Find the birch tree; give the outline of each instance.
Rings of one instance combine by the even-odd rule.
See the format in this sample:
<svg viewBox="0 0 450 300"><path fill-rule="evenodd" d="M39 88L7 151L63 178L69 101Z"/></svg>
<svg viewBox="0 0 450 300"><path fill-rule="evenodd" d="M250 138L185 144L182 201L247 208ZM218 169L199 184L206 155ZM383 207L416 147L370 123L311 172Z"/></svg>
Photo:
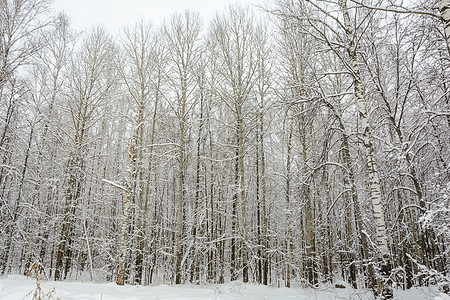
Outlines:
<svg viewBox="0 0 450 300"><path fill-rule="evenodd" d="M359 36L358 35L357 29L365 26L365 19L352 18L360 13L357 11L351 16L345 0L341 0L337 3L333 3L340 9L341 18L337 17L327 9L323 7L321 2L298 2L300 10L296 11L293 5L286 16L300 20L305 18L312 29L309 31L316 39L329 47L340 59L352 76L353 94L358 111L358 116L361 123L362 136L362 140L365 151L367 168L367 173L369 177L370 196L372 201L373 217L376 224L376 228L375 232L376 236L377 250L380 254L379 258L382 259L382 263L383 272L389 273L389 252L383 205L378 167L375 158L375 154L371 129L369 122L369 116L367 110L365 88L359 65L359 58L357 53ZM392 293L389 287L383 288L383 280L379 278L377 287L372 283L376 294L382 294L388 298ZM314 16L314 12L319 15L318 19ZM352 23L352 19L359 23ZM371 16L369 11L366 16Z"/></svg>
<svg viewBox="0 0 450 300"><path fill-rule="evenodd" d="M441 252L440 241L436 240L431 228L423 229L417 221L423 217L428 209L432 194L428 193L423 177L419 175L428 173L422 168L423 157L419 162L415 145L433 131L415 131L417 124L423 124L426 118L424 113L430 106L434 106L434 112L446 108L446 97L437 99L435 93L427 93L426 97L416 94L417 89L422 90L421 81L415 82L412 77L425 78L428 71L435 68L430 65L424 69L422 53L418 49L427 48L427 38L415 30L407 29L406 24L414 25L417 17L411 15L401 21L399 15L394 15L390 20L389 26L381 32L377 27L378 21L375 17L362 43L369 45L361 54L369 77L369 92L372 96L373 106L378 107L377 115L381 117L386 123L385 131L388 132L389 142L384 148L386 153L399 152L399 156L385 155L382 173L395 186L389 186L390 193L396 196L397 215L404 219L407 225L403 228L398 228L398 234L405 242L395 242L406 247L395 247L399 257L400 264L404 264L407 271L406 277L407 285L412 286L414 277L413 273L427 273L419 270L417 262L428 268L440 269L439 264L433 264L433 256ZM433 89L439 90L447 94L448 79L435 80L436 85ZM441 122L441 126L447 126L447 121L442 114L436 121ZM447 70L440 65L438 73L445 74ZM380 136L385 133L378 130L375 134ZM419 281L423 280L424 276L418 276ZM410 35L414 36L414 41L410 40ZM381 43L383 32L385 37ZM422 105L429 107L424 110ZM431 239L435 242L428 243Z"/></svg>
<svg viewBox="0 0 450 300"><path fill-rule="evenodd" d="M389 252L387 240L387 236L381 190L378 168L375 158L372 133L369 123L365 94L365 88L360 73L358 62L356 40L354 28L351 23L350 15L345 0L340 0L339 4L342 10L344 25L346 36L346 49L350 59L349 64L349 69L352 73L353 78L354 92L356 99L363 135L363 144L366 152L367 168L370 186L370 195L372 200L374 217L376 224L376 241L383 260L386 260L381 267L388 268ZM390 291L385 291L383 284L380 279L378 282L377 293L382 294L389 298Z"/></svg>

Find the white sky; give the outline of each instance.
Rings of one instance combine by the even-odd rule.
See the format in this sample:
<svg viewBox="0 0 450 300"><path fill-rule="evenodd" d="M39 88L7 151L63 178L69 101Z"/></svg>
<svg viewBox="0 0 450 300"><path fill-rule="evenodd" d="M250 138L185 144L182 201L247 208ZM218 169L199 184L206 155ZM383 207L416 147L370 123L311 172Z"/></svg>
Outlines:
<svg viewBox="0 0 450 300"><path fill-rule="evenodd" d="M77 30L82 30L98 24L103 24L112 33L118 33L124 26L131 25L140 17L150 20L154 25L158 25L165 19L169 19L171 14L178 12L182 12L187 9L200 12L201 17L205 25L207 24L216 11L220 12L231 3L251 4L258 4L259 0L158 0L54 0L53 8L57 11L63 11L69 16L71 23L71 27Z"/></svg>

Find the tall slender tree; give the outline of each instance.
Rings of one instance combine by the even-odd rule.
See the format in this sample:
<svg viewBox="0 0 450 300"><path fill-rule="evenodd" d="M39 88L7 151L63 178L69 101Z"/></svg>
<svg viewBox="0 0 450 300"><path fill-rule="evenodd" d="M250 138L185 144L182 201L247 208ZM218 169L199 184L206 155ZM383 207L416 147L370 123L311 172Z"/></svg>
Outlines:
<svg viewBox="0 0 450 300"><path fill-rule="evenodd" d="M255 31L253 18L249 11L241 7L229 7L227 16L218 16L213 22L213 29L214 39L217 44L217 55L223 68L221 72L223 82L220 87L219 93L222 100L231 111L235 117L236 143L235 147L236 151L236 186L240 199L241 213L239 226L242 245L242 260L243 282L249 282L248 241L247 234L248 230L247 217L247 193L245 181L245 156L246 132L245 123L246 106L256 82L257 76L256 70L257 68L256 59L253 53L255 49ZM233 203L234 208L236 204L236 199ZM236 271L232 269L232 274Z"/></svg>
<svg viewBox="0 0 450 300"><path fill-rule="evenodd" d="M200 46L199 39L201 24L198 14L187 11L183 15L173 15L170 25L165 25L164 29L168 42L168 46L171 50L170 55L170 76L168 79L171 84L173 94L166 96L167 101L175 115L178 122L179 131L178 150L178 194L177 217L175 256L175 283L178 284L182 283L183 277L182 271L183 249L183 228L185 224L184 218L185 214L184 209L186 199L185 186L185 177L187 158L186 152L188 124L188 117L196 102L193 98L193 93L196 88L197 84L195 73L200 57Z"/></svg>

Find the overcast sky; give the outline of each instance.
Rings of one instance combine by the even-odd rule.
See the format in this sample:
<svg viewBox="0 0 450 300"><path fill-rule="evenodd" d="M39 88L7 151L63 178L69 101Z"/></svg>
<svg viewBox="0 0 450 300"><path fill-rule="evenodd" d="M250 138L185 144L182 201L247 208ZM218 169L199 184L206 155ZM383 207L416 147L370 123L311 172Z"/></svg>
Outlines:
<svg viewBox="0 0 450 300"><path fill-rule="evenodd" d="M187 9L200 12L202 19L207 23L216 11L221 11L230 4L234 3L251 4L258 4L259 0L165 0L54 0L53 6L56 11L63 11L70 17L72 29L81 30L97 24L102 24L113 33L117 33L122 28L128 24L133 24L138 17L144 17L152 21L155 25L160 24L162 20L169 18L172 13L178 12L182 12Z"/></svg>

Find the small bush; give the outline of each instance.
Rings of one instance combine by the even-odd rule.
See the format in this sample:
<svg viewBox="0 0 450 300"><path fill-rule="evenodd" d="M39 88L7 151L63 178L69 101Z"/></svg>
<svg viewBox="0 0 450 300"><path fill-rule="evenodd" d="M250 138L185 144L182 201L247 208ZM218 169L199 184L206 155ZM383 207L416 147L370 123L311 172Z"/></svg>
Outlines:
<svg viewBox="0 0 450 300"><path fill-rule="evenodd" d="M26 274L27 277L35 277L36 279L36 287L35 289L30 291L24 298L24 299L30 296L32 296L32 300L53 300L51 299L62 300L58 297L54 298L56 291L55 293L55 288L54 288L48 292L47 293L43 291L40 285L40 281L41 277L40 276L41 272L43 269L42 265L37 261L35 261L30 267Z"/></svg>

